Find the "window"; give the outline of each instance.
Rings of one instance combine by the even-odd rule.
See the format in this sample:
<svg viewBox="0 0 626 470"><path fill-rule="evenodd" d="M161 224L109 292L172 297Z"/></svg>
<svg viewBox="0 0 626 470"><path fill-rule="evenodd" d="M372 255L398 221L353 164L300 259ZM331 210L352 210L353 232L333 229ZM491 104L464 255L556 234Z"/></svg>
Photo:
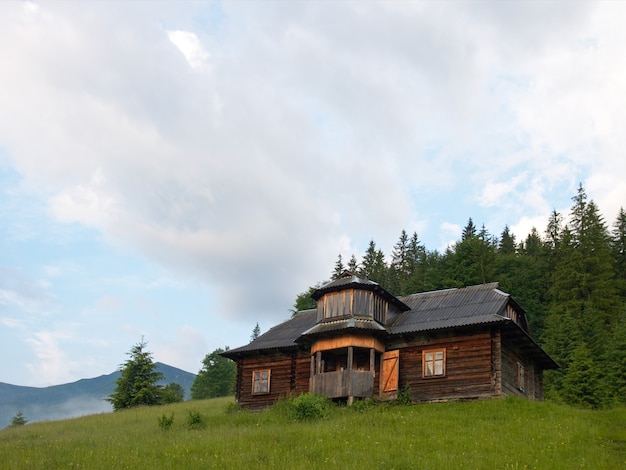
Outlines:
<svg viewBox="0 0 626 470"><path fill-rule="evenodd" d="M523 392L525 391L525 379L524 366L519 362L517 362L517 375L516 384L518 389Z"/></svg>
<svg viewBox="0 0 626 470"><path fill-rule="evenodd" d="M436 350L422 351L423 377L430 377L445 376L446 349L440 349Z"/></svg>
<svg viewBox="0 0 626 470"><path fill-rule="evenodd" d="M270 389L270 369L266 370L253 371L252 394L262 394L269 393Z"/></svg>

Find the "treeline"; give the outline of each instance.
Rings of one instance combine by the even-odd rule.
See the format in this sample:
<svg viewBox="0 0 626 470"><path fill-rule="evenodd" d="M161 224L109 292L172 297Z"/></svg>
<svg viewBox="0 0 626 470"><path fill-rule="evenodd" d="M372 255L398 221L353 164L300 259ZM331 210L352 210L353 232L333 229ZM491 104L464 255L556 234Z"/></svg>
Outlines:
<svg viewBox="0 0 626 470"><path fill-rule="evenodd" d="M595 202L588 199L584 187L580 185L567 218L557 211L553 211L543 234L534 227L525 239L518 241L506 226L499 236L490 233L483 224L479 229L470 218L462 233L461 239L441 253L426 249L415 232L410 236L403 230L391 253L389 261L373 239L360 262L354 255L347 261L339 254L330 278L336 278L346 269L378 283L397 296L415 293L498 281L502 290L512 295L527 312L533 338L561 365L557 371L548 371L545 376L546 397L574 405L597 408L617 404L626 404L626 213L622 207L611 227L605 222ZM293 311L316 307L310 296L319 284L298 296Z"/></svg>

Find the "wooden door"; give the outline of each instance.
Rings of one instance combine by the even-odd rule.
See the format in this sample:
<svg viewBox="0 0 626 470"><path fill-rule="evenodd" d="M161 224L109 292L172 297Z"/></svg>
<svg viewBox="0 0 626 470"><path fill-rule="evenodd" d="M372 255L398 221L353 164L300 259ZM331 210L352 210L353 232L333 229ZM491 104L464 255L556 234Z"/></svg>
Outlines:
<svg viewBox="0 0 626 470"><path fill-rule="evenodd" d="M381 388L381 396L389 398L397 394L399 377L399 350L392 350L384 353L382 359Z"/></svg>

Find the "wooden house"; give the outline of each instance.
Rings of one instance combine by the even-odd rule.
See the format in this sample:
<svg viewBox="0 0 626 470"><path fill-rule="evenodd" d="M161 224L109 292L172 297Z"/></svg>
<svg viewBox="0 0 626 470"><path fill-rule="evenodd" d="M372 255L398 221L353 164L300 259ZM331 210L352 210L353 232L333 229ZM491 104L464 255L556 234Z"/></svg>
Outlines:
<svg viewBox="0 0 626 470"><path fill-rule="evenodd" d="M413 402L428 402L502 397L514 395L536 400L543 400L543 370L559 367L531 337L525 312L511 296L499 290L495 283L395 297L378 284L346 272L343 276L317 289L312 295L318 308L296 313L292 318L276 326L247 345L222 353L237 362L236 401L243 407L258 408L270 405L282 396L311 392L351 403L354 398L377 397L383 400L396 398L401 390L407 392Z"/></svg>

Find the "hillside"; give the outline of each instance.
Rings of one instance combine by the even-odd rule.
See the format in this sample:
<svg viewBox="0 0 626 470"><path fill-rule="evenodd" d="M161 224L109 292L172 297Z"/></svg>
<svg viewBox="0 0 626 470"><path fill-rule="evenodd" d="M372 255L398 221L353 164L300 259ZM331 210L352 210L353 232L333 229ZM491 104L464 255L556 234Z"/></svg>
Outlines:
<svg viewBox="0 0 626 470"><path fill-rule="evenodd" d="M118 370L110 374L93 378L83 379L67 384L39 388L13 385L0 382L0 428L9 425L12 417L21 409L29 422L64 419L86 415L112 411L112 406L103 400L114 391L116 381L120 374ZM156 363L158 371L164 374L165 378L161 383L165 384L173 382L179 383L185 390L185 399L191 398L190 389L196 375L162 363Z"/></svg>
<svg viewBox="0 0 626 470"><path fill-rule="evenodd" d="M161 406L138 408L62 421L31 424L0 430L0 457L3 469L87 468L92 469L128 468L139 469L167 468L266 469L392 469L427 468L432 470L458 468L485 469L561 469L586 468L595 470L623 468L626 461L626 408L599 411L581 410L565 406L514 399L420 405L335 408L328 417L317 421L296 421L285 406L256 413L234 410L231 397ZM173 417L172 427L166 430L158 423L165 417ZM190 419L205 426L189 427Z"/></svg>

